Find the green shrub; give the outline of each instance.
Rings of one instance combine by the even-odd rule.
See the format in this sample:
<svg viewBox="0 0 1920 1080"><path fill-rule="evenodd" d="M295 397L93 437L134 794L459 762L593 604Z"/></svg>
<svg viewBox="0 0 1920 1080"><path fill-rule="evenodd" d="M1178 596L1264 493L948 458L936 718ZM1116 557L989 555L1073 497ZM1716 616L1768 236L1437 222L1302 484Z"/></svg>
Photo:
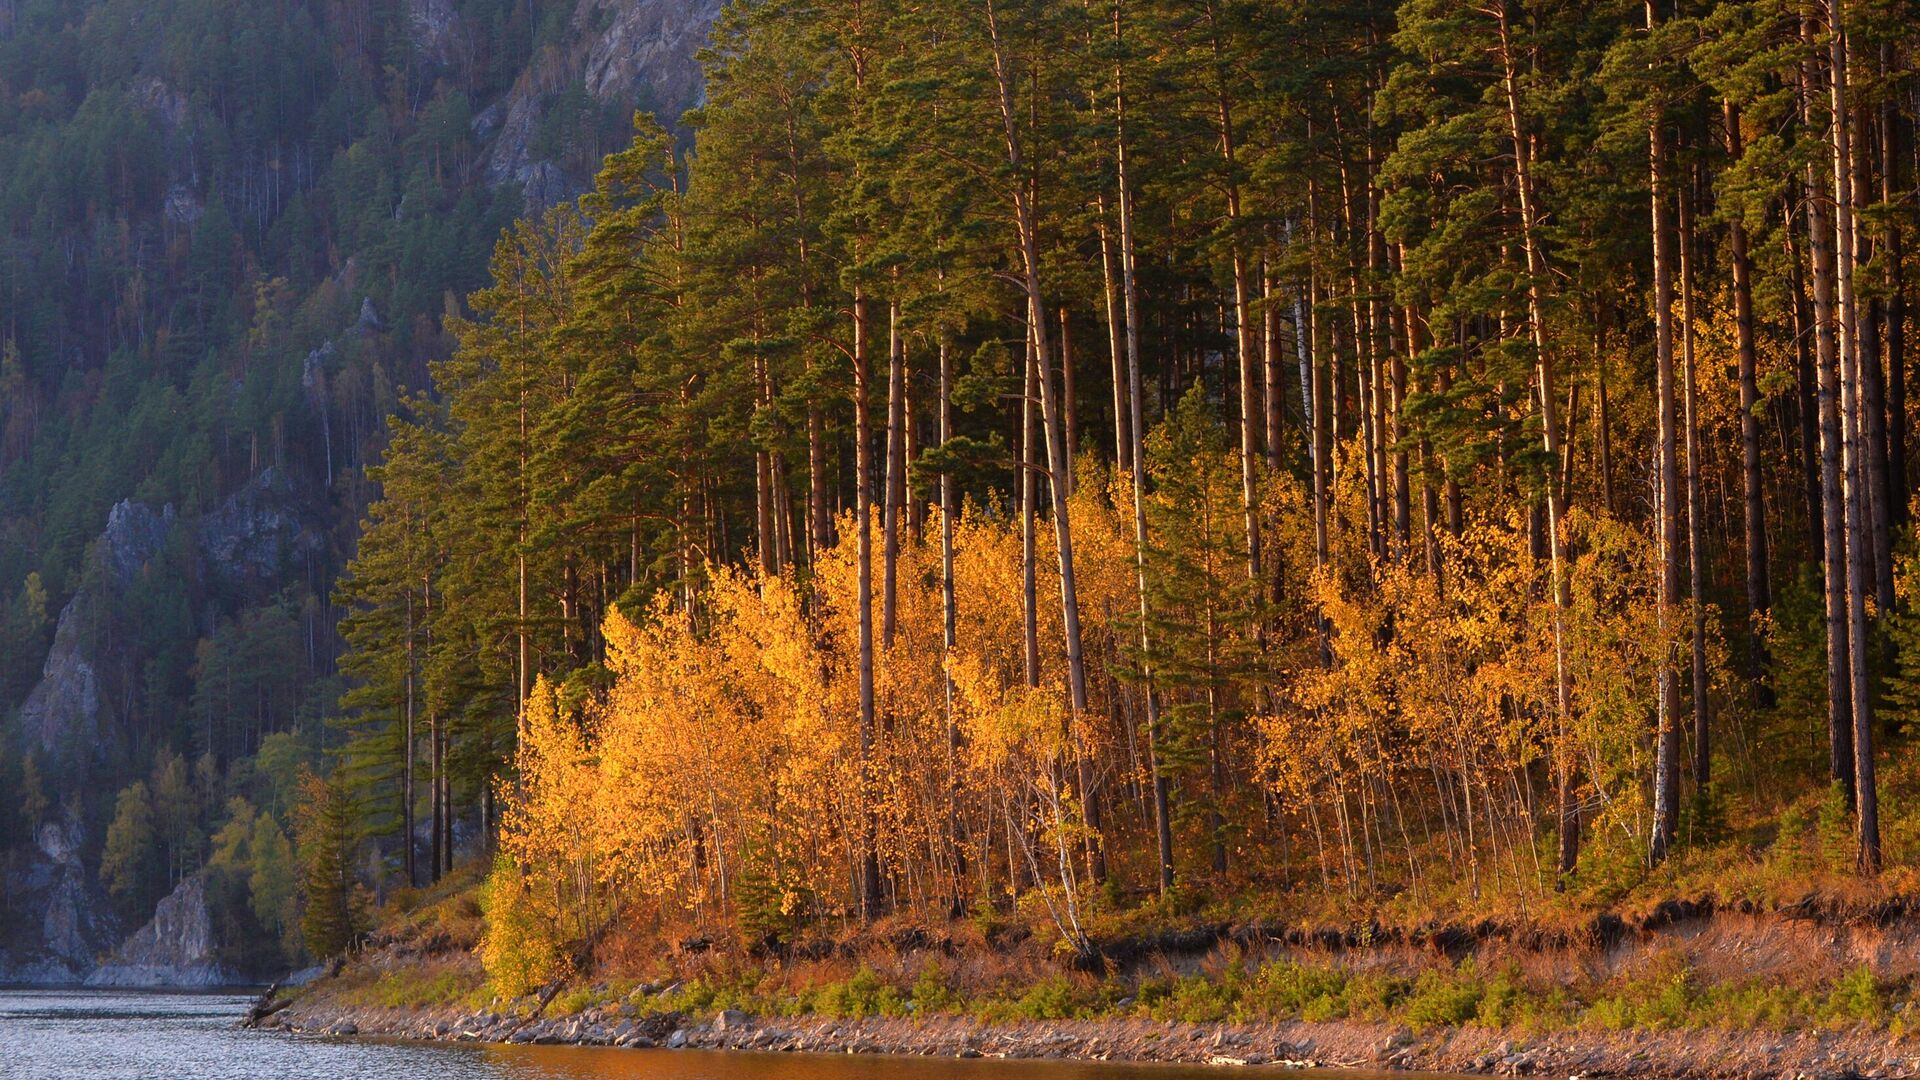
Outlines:
<svg viewBox="0 0 1920 1080"><path fill-rule="evenodd" d="M825 1017L837 1019L864 1019L878 1016L895 1017L905 1015L907 1002L897 989L885 983L873 969L864 965L850 979L821 987L813 996L813 1011Z"/></svg>
<svg viewBox="0 0 1920 1080"><path fill-rule="evenodd" d="M1238 996L1231 981L1216 982L1200 975L1175 978L1150 1006L1148 1013L1153 1019L1201 1023L1221 1022L1234 1015Z"/></svg>
<svg viewBox="0 0 1920 1080"><path fill-rule="evenodd" d="M1409 986L1407 980L1380 972L1360 972L1348 977L1345 994L1346 1015L1358 1019L1378 1021L1392 1019L1395 1011L1408 994Z"/></svg>
<svg viewBox="0 0 1920 1080"><path fill-rule="evenodd" d="M1259 969L1242 996L1241 1013L1250 1018L1289 1019L1333 1019L1345 1015L1346 972L1336 968L1304 965L1290 961L1279 961L1264 965Z"/></svg>
<svg viewBox="0 0 1920 1080"><path fill-rule="evenodd" d="M1420 976L1404 1004L1404 1020L1416 1029L1463 1026L1478 1016L1485 992L1483 985L1469 964L1457 972L1426 971Z"/></svg>
<svg viewBox="0 0 1920 1080"><path fill-rule="evenodd" d="M1870 969L1863 965L1854 969L1837 981L1828 994L1821 1011L1821 1018L1831 1026L1842 1026L1859 1023L1868 1024L1884 1024L1890 1016L1890 1010L1882 987Z"/></svg>
<svg viewBox="0 0 1920 1080"><path fill-rule="evenodd" d="M1026 1020L1057 1020L1089 1017L1100 1011L1108 1002L1104 1000L1106 995L1086 992L1065 976L1057 975L1034 984L1016 997L1001 996L983 1003L977 1011L981 1019L990 1022L1004 1022Z"/></svg>
<svg viewBox="0 0 1920 1080"><path fill-rule="evenodd" d="M911 999L916 1012L923 1016L957 1011L963 1001L962 995L953 989L942 970L937 964L929 962L920 971L911 990Z"/></svg>

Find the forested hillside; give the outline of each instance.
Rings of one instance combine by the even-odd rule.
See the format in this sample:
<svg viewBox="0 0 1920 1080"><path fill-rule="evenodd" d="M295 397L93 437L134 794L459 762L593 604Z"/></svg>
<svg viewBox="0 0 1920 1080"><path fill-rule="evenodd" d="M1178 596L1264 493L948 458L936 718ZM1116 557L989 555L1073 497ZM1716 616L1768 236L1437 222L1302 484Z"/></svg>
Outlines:
<svg viewBox="0 0 1920 1080"><path fill-rule="evenodd" d="M384 493L346 578L356 736L329 799L360 798L368 830L436 838L380 850L418 883L449 868L448 822L498 829L485 955L497 986L516 992L620 950L610 940L690 923L773 944L884 913L1018 912L1076 951L1137 912L1333 909L1406 918L1586 909L1685 889L1772 903L1855 873L1908 889L1920 846L1910 722L1919 693L1906 380L1915 140L1914 24L1902 3L1343 3L955 0L907 6L750 0L732 5L716 36L690 156L653 131L607 161L591 197L515 227L427 392L409 400L378 474ZM463 779L501 763L497 788Z"/></svg>
<svg viewBox="0 0 1920 1080"><path fill-rule="evenodd" d="M0 515L0 759L0 975L81 976L174 887L205 865L227 970L285 963L298 952L291 928L293 792L301 767L324 769L342 711L337 576L352 553L393 409L452 348L443 324L486 279L487 252L513 219L586 189L602 155L627 141L636 107L674 116L700 92L694 53L717 4L633 0L163 0L16 0L0 10Z"/></svg>

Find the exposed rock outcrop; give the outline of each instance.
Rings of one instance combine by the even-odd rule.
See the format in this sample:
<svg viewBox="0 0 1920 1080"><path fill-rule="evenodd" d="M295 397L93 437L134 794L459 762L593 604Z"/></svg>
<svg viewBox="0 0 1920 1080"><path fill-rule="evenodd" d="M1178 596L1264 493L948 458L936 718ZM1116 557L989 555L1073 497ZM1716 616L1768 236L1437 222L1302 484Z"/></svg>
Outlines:
<svg viewBox="0 0 1920 1080"><path fill-rule="evenodd" d="M697 56L722 8L721 0L583 0L575 15L575 25L583 29L595 26L605 27L596 35L586 35L589 43L583 74L587 91L602 102L630 103L653 112L669 119L700 103L703 97L703 75Z"/></svg>
<svg viewBox="0 0 1920 1080"><path fill-rule="evenodd" d="M279 470L269 467L201 519L199 526L200 549L211 573L234 584L255 578L270 580L304 544L317 541L305 536L289 481Z"/></svg>
<svg viewBox="0 0 1920 1080"><path fill-rule="evenodd" d="M88 986L125 987L211 987L237 984L243 980L217 962L215 937L207 901L204 874L197 873L184 879L156 908L153 918L124 942L107 961L94 970L85 980Z"/></svg>
<svg viewBox="0 0 1920 1080"><path fill-rule="evenodd" d="M101 704L98 672L82 645L80 632L85 596L76 596L61 612L53 644L42 670L42 677L18 712L18 723L26 744L36 747L46 760L60 760L97 746L100 724Z"/></svg>
<svg viewBox="0 0 1920 1080"><path fill-rule="evenodd" d="M441 65L447 65L454 59L459 40L460 20L449 0L409 0L408 11L410 39L413 46L424 58Z"/></svg>
<svg viewBox="0 0 1920 1080"><path fill-rule="evenodd" d="M297 494L284 474L269 468L196 522L185 522L171 509L126 500L114 506L92 553L97 568L62 610L40 680L14 716L22 746L37 751L43 766L64 779L56 798L87 784L128 739L114 703L125 699L127 665L109 640L96 640L101 613L110 610L171 543L199 554L199 566L187 571L238 588L274 580L290 558L318 541L302 521ZM32 841L0 854L0 982L71 983L87 978L99 956L119 942L119 924L92 871L82 862L83 822L70 810L40 827ZM210 965L211 944L203 890L197 883L167 899L146 931L154 941L124 953L115 985L213 985L234 982L232 975Z"/></svg>
<svg viewBox="0 0 1920 1080"><path fill-rule="evenodd" d="M77 817L69 813L41 824L31 845L22 845L0 858L0 891L4 891L5 933L0 935L0 983L72 983L90 971L98 954L110 946L117 932L117 923L93 876L88 873L80 858L81 829Z"/></svg>
<svg viewBox="0 0 1920 1080"><path fill-rule="evenodd" d="M124 586L132 581L152 558L162 550L175 522L175 514L171 504L156 510L146 504L125 499L111 509L101 540L105 557L117 583Z"/></svg>
<svg viewBox="0 0 1920 1080"><path fill-rule="evenodd" d="M573 44L550 61L534 66L505 100L488 106L472 122L476 136L492 139L485 153L486 176L491 186L520 186L526 211L534 212L588 190L590 175L570 175L556 163L536 156L533 140L551 99L569 87L582 87L593 100L603 104L645 110L669 124L704 99L703 73L697 58L723 5L722 0L579 0L572 17Z"/></svg>

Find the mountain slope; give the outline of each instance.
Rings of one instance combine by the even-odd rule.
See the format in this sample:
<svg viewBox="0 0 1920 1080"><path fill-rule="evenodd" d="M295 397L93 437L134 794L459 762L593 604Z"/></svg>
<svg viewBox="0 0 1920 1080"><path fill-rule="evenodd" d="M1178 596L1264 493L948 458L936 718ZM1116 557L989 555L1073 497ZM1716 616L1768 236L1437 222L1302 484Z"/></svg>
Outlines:
<svg viewBox="0 0 1920 1080"><path fill-rule="evenodd" d="M359 0L21 0L0 18L0 440L0 794L0 850L13 850L0 900L0 973L80 968L216 850L237 798L290 829L290 775L324 748L339 689L332 582L351 553L390 411L449 347L441 322L482 282L494 239L519 214L584 190L604 153L625 141L636 107L675 117L700 97L697 51L719 6L715 0L410 0L402 5ZM80 883L58 891L87 933L52 943L45 890L25 891L13 878L56 866ZM153 822L131 849L107 836L137 781ZM287 960L249 912L235 913L230 927L262 939L252 958L263 964ZM110 912L95 885L104 859L120 869ZM59 861L40 850L49 825L61 834Z"/></svg>

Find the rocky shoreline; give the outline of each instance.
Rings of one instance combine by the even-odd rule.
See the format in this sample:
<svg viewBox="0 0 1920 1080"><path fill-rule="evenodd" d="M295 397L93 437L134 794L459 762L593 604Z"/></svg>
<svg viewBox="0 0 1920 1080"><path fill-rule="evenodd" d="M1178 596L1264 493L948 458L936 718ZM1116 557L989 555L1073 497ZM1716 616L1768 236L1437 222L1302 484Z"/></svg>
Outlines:
<svg viewBox="0 0 1920 1080"><path fill-rule="evenodd" d="M321 992L301 999L265 1018L259 1026L312 1036L676 1050L705 1050L1177 1063L1278 1068L1336 1068L1514 1076L1592 1077L1625 1076L1692 1080L1835 1080L1851 1077L1920 1078L1920 1046L1873 1031L1790 1033L1728 1031L1616 1032L1567 1031L1531 1038L1474 1027L1415 1031L1401 1026L1351 1022L1246 1024L1203 1024L1120 1019L990 1024L964 1017L847 1020L755 1017L731 1010L706 1018L612 1003L558 1018L510 1012L336 1006Z"/></svg>

